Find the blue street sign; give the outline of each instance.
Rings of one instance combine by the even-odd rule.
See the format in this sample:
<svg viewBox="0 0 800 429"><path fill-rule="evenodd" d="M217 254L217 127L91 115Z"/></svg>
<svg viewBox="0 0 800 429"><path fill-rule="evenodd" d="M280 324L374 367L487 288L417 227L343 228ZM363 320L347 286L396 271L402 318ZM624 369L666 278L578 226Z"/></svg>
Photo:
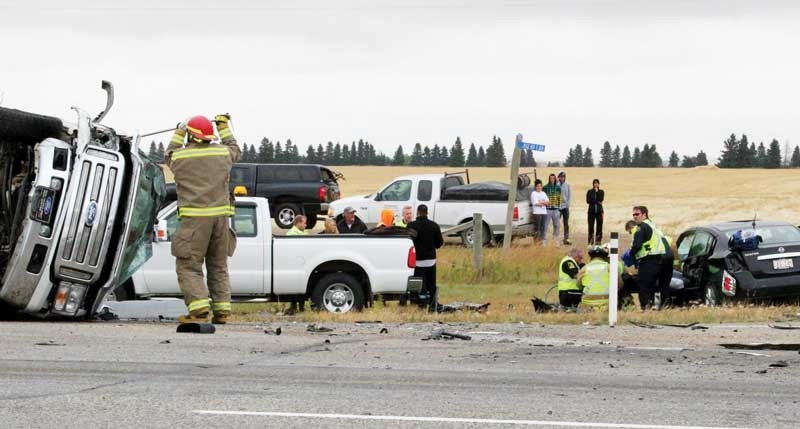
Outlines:
<svg viewBox="0 0 800 429"><path fill-rule="evenodd" d="M545 152L545 145L531 143L527 143L520 141L518 142L517 143L517 147L523 150L528 150Z"/></svg>

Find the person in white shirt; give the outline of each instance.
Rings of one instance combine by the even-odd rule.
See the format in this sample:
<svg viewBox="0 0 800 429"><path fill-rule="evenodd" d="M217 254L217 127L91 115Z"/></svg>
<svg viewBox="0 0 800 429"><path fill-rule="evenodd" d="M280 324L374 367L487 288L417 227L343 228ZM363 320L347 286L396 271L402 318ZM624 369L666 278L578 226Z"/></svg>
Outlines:
<svg viewBox="0 0 800 429"><path fill-rule="evenodd" d="M543 186L541 180L535 179L534 190L531 194L531 201L534 224L534 240L537 242L545 242L545 219L547 215L547 207L549 203L549 199L546 193L542 191Z"/></svg>

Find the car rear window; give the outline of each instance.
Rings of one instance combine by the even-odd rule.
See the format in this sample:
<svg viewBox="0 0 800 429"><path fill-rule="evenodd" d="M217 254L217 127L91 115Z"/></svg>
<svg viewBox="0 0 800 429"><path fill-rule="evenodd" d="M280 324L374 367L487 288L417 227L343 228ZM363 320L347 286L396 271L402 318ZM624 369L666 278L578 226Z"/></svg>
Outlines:
<svg viewBox="0 0 800 429"><path fill-rule="evenodd" d="M788 225L777 225L779 226L756 227L756 233L762 239L760 244L765 245L792 242L800 242L800 229L794 226ZM726 238L730 239L733 234L737 232L735 229L730 231L725 231Z"/></svg>

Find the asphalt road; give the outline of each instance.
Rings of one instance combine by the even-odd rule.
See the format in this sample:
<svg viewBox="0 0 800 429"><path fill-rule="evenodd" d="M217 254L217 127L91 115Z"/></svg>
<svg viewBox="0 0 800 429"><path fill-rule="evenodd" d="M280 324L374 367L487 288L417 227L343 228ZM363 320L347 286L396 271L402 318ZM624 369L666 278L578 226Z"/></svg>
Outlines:
<svg viewBox="0 0 800 429"><path fill-rule="evenodd" d="M333 325L330 333L308 333L302 324L283 324L281 336L263 333L278 324L222 326L215 335L175 334L175 324L106 322L76 323L2 322L0 357L0 428L103 427L625 427L633 428L720 427L796 428L800 423L800 356L797 351L760 351L741 354L716 345L725 342L800 342L800 331L783 331L761 326L714 325L705 330L671 328L511 325ZM472 340L423 340L436 326L472 335ZM780 360L789 366L772 368Z"/></svg>

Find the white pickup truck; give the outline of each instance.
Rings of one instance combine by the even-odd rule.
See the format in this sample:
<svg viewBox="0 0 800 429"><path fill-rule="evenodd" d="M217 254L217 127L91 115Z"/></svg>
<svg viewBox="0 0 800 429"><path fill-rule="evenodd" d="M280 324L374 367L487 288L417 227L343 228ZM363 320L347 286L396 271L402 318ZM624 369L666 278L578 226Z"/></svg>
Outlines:
<svg viewBox="0 0 800 429"><path fill-rule="evenodd" d="M412 241L406 236L370 235L331 235L281 236L272 234L268 200L256 197L237 197L235 215L231 224L237 235L237 250L228 262L233 299L266 298L270 301L286 302L312 300L313 307L335 313L343 313L369 305L377 294L383 299L404 299L416 259L416 254ZM175 270L175 259L171 254L170 238L178 227L177 206L174 202L161 210L158 215L158 241L153 244L153 257L134 274L131 281L116 290L116 300L122 300L155 297L181 297Z"/></svg>
<svg viewBox="0 0 800 429"><path fill-rule="evenodd" d="M458 199L448 199L445 191L454 187L463 187L467 181L462 174L448 174L430 174L412 175L397 177L374 193L368 195L343 198L333 202L329 205L328 216L340 217L345 207L351 206L356 209L356 216L369 226L374 226L379 222L381 210L390 209L399 217L404 206L412 206L414 212L419 204L427 205L429 218L438 223L443 230L472 220L474 213L481 213L484 221L483 238L484 246L494 239L501 242L504 233L507 210L507 186L503 199L497 199L499 193L489 196L492 200L486 199L487 195L476 192L472 195L462 193ZM526 236L533 232L533 220L530 204L530 192L518 192L513 215L512 236ZM472 246L473 229L470 228L460 233L462 241L466 246ZM487 188L499 184L487 182Z"/></svg>

